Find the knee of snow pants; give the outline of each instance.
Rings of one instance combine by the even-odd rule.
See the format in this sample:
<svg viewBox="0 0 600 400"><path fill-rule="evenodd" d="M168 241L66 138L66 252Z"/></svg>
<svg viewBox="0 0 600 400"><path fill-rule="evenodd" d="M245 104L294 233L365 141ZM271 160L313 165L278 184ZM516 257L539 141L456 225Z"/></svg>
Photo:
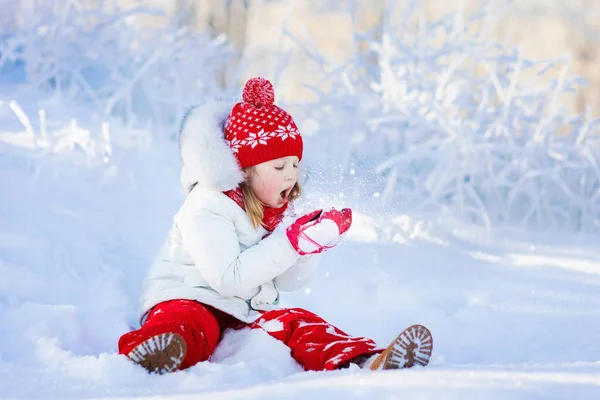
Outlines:
<svg viewBox="0 0 600 400"><path fill-rule="evenodd" d="M206 360L211 356L220 338L222 330L215 314L221 313L219 311L192 300L173 300L160 303L151 310L145 322L140 329L124 334L119 341L119 353L126 355L137 345L155 335L165 333L176 333L182 336L187 346L187 355L179 369L184 369Z"/></svg>

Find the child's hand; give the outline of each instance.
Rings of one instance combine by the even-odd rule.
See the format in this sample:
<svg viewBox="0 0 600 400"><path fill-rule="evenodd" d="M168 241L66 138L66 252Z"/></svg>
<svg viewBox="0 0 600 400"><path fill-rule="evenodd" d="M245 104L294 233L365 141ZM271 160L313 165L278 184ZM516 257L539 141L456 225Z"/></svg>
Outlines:
<svg viewBox="0 0 600 400"><path fill-rule="evenodd" d="M301 255L320 253L325 250L333 247L341 241L350 227L352 222L352 212L350 208L345 208L340 211L334 209L324 212L321 210L316 210L299 218L291 225L286 230L287 237L296 251Z"/></svg>

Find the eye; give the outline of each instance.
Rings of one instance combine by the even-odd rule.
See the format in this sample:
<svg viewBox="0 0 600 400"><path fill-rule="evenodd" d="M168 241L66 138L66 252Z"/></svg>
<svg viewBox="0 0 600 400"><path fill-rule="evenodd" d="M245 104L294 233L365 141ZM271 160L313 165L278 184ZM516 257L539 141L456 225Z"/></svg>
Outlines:
<svg viewBox="0 0 600 400"><path fill-rule="evenodd" d="M283 165L282 167L275 167L276 170L283 170L284 169Z"/></svg>
<svg viewBox="0 0 600 400"><path fill-rule="evenodd" d="M294 165L294 169L295 167L297 170L298 166L299 165Z"/></svg>

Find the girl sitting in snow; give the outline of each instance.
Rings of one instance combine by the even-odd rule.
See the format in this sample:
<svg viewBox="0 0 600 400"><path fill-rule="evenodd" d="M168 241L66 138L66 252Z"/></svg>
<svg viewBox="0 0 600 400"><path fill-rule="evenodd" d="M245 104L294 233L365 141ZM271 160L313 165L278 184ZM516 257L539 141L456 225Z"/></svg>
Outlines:
<svg viewBox="0 0 600 400"><path fill-rule="evenodd" d="M188 196L175 216L172 229L160 255L147 276L142 301L142 325L140 329L124 334L119 341L119 352L151 372L162 373L184 369L210 358L225 329L246 327L265 330L269 335L285 343L291 349L291 356L307 370L332 370L346 367L352 362L369 369L394 369L428 364L432 349L432 337L425 327L416 324L403 332L385 349L379 349L371 339L350 336L305 309L278 307L280 292L297 290L308 283L315 268L319 253L335 246L349 229L352 219L351 209L316 210L287 223L282 221L289 204L301 195L296 169L304 154L302 137L290 114L275 105L273 88L270 81L255 77L247 82L243 91L243 101L234 105L219 102L196 107L189 112L182 124L180 143L183 166L180 180Z"/></svg>

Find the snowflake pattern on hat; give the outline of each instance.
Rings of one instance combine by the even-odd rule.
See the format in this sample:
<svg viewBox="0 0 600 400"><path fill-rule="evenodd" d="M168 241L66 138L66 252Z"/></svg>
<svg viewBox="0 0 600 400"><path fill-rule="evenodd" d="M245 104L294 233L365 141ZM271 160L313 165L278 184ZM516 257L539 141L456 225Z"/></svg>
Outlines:
<svg viewBox="0 0 600 400"><path fill-rule="evenodd" d="M279 125L277 129L271 133L272 138L273 137L280 137L282 140L286 140L288 138L296 139L296 136L300 134L299 133L296 127L295 127L290 124L286 125L288 126L283 126Z"/></svg>
<svg viewBox="0 0 600 400"><path fill-rule="evenodd" d="M249 146L253 148L260 144L267 145L266 141L270 138L268 133L263 130L265 129L261 129L261 131L257 133L250 133L247 138L243 141L244 145Z"/></svg>

